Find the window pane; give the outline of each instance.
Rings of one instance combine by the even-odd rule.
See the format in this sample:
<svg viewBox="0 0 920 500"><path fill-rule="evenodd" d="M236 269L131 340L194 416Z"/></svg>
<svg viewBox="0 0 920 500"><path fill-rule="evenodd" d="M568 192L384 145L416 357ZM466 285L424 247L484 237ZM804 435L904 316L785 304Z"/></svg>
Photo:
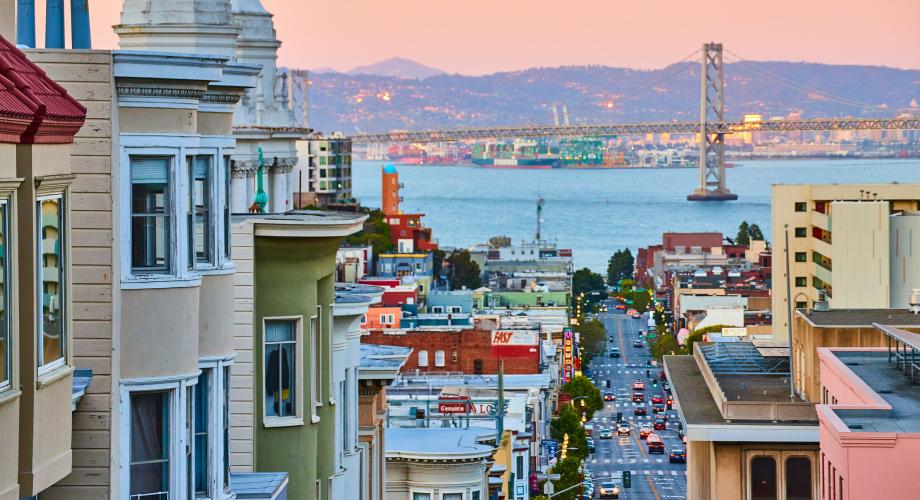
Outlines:
<svg viewBox="0 0 920 500"><path fill-rule="evenodd" d="M196 262L211 262L211 238L210 223L211 191L210 186L211 156L196 156L191 162L191 187L190 191L192 212L192 222L190 226L192 246Z"/></svg>
<svg viewBox="0 0 920 500"><path fill-rule="evenodd" d="M131 157L132 198L132 225L131 229L132 247L132 268L136 272L169 271L170 231L169 184L168 178L169 158L141 158Z"/></svg>
<svg viewBox="0 0 920 500"><path fill-rule="evenodd" d="M7 271L8 251L10 247L7 237L8 233L7 224L7 203L0 203L0 387L9 383L11 362L10 361L9 328L9 324L7 312L9 304L6 284L10 282Z"/></svg>
<svg viewBox="0 0 920 500"><path fill-rule="evenodd" d="M209 454L208 426L210 411L209 404L210 382L210 370L203 370L194 389L194 480L194 493L207 496L209 490L208 486Z"/></svg>
<svg viewBox="0 0 920 500"><path fill-rule="evenodd" d="M415 492L417 493L413 493L413 500L430 500L432 496L428 493L421 493Z"/></svg>
<svg viewBox="0 0 920 500"><path fill-rule="evenodd" d="M39 365L47 364L64 357L64 319L63 315L64 297L64 277L63 204L61 198L38 200L39 247L41 258L41 264L39 270L39 278L41 286L41 322L39 335L41 334Z"/></svg>
<svg viewBox="0 0 920 500"><path fill-rule="evenodd" d="M295 321L267 321L265 332L265 412L266 416L296 416L294 402L296 355Z"/></svg>
<svg viewBox="0 0 920 500"><path fill-rule="evenodd" d="M776 469L775 460L771 457L762 457L756 457L751 460L751 496L752 500L777 500Z"/></svg>
<svg viewBox="0 0 920 500"><path fill-rule="evenodd" d="M148 500L168 500L169 466L169 405L167 392L151 392L131 394L131 452L130 489L131 499Z"/></svg>
<svg viewBox="0 0 920 500"><path fill-rule="evenodd" d="M442 495L442 500L462 500L462 493L445 493L443 494Z"/></svg>
<svg viewBox="0 0 920 500"><path fill-rule="evenodd" d="M223 458L223 484L225 489L229 489L230 485L229 454L229 431L230 425L229 410L230 388L230 367L224 367L223 370Z"/></svg>
<svg viewBox="0 0 920 500"><path fill-rule="evenodd" d="M786 484L786 500L811 500L812 496L811 461L805 457L791 457L786 460L785 470Z"/></svg>
<svg viewBox="0 0 920 500"><path fill-rule="evenodd" d="M229 156L224 156L224 175L225 191L223 196L221 197L224 201L224 219L223 223L224 239L224 257L229 259L231 254L231 232L230 228L231 220L231 180L232 174L231 170L232 164Z"/></svg>
<svg viewBox="0 0 920 500"><path fill-rule="evenodd" d="M295 324L291 321L266 321L266 342L295 341Z"/></svg>

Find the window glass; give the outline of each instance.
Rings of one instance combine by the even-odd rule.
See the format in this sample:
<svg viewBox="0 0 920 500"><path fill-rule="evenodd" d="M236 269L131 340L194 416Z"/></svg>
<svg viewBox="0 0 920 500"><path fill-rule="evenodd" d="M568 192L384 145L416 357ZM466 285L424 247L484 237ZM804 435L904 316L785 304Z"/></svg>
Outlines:
<svg viewBox="0 0 920 500"><path fill-rule="evenodd" d="M169 158L163 157L132 157L130 161L132 191L131 234L132 268L133 273L170 272L170 205Z"/></svg>
<svg viewBox="0 0 920 500"><path fill-rule="evenodd" d="M310 318L310 347L311 393L315 417L316 407L322 406L322 398L320 392L320 380L321 376L320 361L320 341L319 320L317 315Z"/></svg>
<svg viewBox="0 0 920 500"><path fill-rule="evenodd" d="M794 208L796 212L805 212L807 209L807 203L805 202L797 202L794 204Z"/></svg>
<svg viewBox="0 0 920 500"><path fill-rule="evenodd" d="M224 240L224 257L229 260L231 255L231 188L232 166L230 156L224 156L224 175L225 191L222 197L224 204L224 218L223 222Z"/></svg>
<svg viewBox="0 0 920 500"><path fill-rule="evenodd" d="M136 393L131 394L131 453L130 476L130 500L169 500L169 474L170 470L169 455L169 392L158 392Z"/></svg>
<svg viewBox="0 0 920 500"><path fill-rule="evenodd" d="M7 202L3 201L0 205L0 389L4 388L9 386L11 370L11 351L9 337L9 317L7 313L9 305L7 286L9 282L8 269L8 252L11 247L8 240L7 207Z"/></svg>
<svg viewBox="0 0 920 500"><path fill-rule="evenodd" d="M228 365L223 368L223 407L222 411L223 417L223 483L225 491L230 489L230 474L229 445L230 413L229 409L230 389L230 379L231 371Z"/></svg>
<svg viewBox="0 0 920 500"><path fill-rule="evenodd" d="M480 493L477 489L476 491L471 492L471 500L480 500Z"/></svg>
<svg viewBox="0 0 920 500"><path fill-rule="evenodd" d="M341 415L342 437L342 441L341 446L344 451L348 451L349 434L350 430L349 419L349 408L346 388L347 386L347 381L339 382L339 393L338 398L341 405ZM348 376L348 370L346 370L346 379Z"/></svg>
<svg viewBox="0 0 920 500"><path fill-rule="evenodd" d="M795 230L795 237L799 238L806 237L807 233L805 227L796 227Z"/></svg>
<svg viewBox="0 0 920 500"><path fill-rule="evenodd" d="M807 254L804 252L795 252L795 261L798 262L806 262L807 260Z"/></svg>
<svg viewBox="0 0 920 500"><path fill-rule="evenodd" d="M211 379L211 370L205 368L199 376L198 381L194 388L194 426L193 431L194 449L194 491L196 495L209 496L208 465L210 461L209 456L208 424L210 415L209 398Z"/></svg>
<svg viewBox="0 0 920 500"><path fill-rule="evenodd" d="M44 366L63 358L65 345L64 327L65 323L64 312L65 299L64 228L63 201L61 196L40 199L37 203L38 229L38 244L41 262L38 269L38 279L40 286L41 320L38 330L39 340L38 351L38 366Z"/></svg>
<svg viewBox="0 0 920 500"><path fill-rule="evenodd" d="M428 351L426 350L422 350L418 352L418 365L421 367L427 367L428 365Z"/></svg>
<svg viewBox="0 0 920 500"><path fill-rule="evenodd" d="M798 287L803 287L807 286L807 278L805 277L796 277L795 280L795 286Z"/></svg>
<svg viewBox="0 0 920 500"><path fill-rule="evenodd" d="M443 367L445 364L445 352L442 350L439 350L435 351L435 365L438 367Z"/></svg>
<svg viewBox="0 0 920 500"><path fill-rule="evenodd" d="M806 457L791 457L786 460L785 469L786 500L812 500L812 486L811 461Z"/></svg>
<svg viewBox="0 0 920 500"><path fill-rule="evenodd" d="M416 492L414 493L413 494L413 500L431 500L431 494L429 493L422 493Z"/></svg>
<svg viewBox="0 0 920 500"><path fill-rule="evenodd" d="M462 500L463 495L461 494L463 493L445 493L443 494L442 495L442 500Z"/></svg>
<svg viewBox="0 0 920 500"><path fill-rule="evenodd" d="M190 174L190 205L191 209L189 225L191 251L190 262L205 263L212 262L212 250L210 222L211 210L211 156L199 155L188 159Z"/></svg>
<svg viewBox="0 0 920 500"><path fill-rule="evenodd" d="M265 325L265 415L269 416L284 417L296 415L294 394L295 386L296 360L295 353L296 345L295 320L268 320Z"/></svg>
<svg viewBox="0 0 920 500"><path fill-rule="evenodd" d="M751 500L777 500L776 464L774 458L767 456L761 456L751 459Z"/></svg>

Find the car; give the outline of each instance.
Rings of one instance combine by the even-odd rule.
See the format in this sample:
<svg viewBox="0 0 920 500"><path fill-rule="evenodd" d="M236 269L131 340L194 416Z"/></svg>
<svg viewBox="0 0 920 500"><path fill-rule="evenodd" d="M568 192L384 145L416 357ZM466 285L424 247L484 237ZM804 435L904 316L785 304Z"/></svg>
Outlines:
<svg viewBox="0 0 920 500"><path fill-rule="evenodd" d="M633 344L634 348L640 348L644 347L644 343L640 340L636 340Z"/></svg>
<svg viewBox="0 0 920 500"><path fill-rule="evenodd" d="M664 396L661 394L656 394L651 396L651 402L654 404L663 404L664 402Z"/></svg>
<svg viewBox="0 0 920 500"><path fill-rule="evenodd" d="M615 483L610 481L606 481L601 483L600 487L598 489L598 493L600 498L619 498L620 492L620 487Z"/></svg>
<svg viewBox="0 0 920 500"><path fill-rule="evenodd" d="M639 437L642 439L646 439L648 435L653 434L653 429L647 426L642 426L640 429L639 433Z"/></svg>
<svg viewBox="0 0 920 500"><path fill-rule="evenodd" d="M633 390L640 391L645 389L645 385L644 381L638 379L634 381L633 386Z"/></svg>
<svg viewBox="0 0 920 500"><path fill-rule="evenodd" d="M613 434L610 429L604 429L599 432L599 439L612 439L613 435Z"/></svg>
<svg viewBox="0 0 920 500"><path fill-rule="evenodd" d="M621 352L619 348L617 347L612 347L609 352L609 356L612 358L617 358L621 357Z"/></svg>
<svg viewBox="0 0 920 500"><path fill-rule="evenodd" d="M654 404L653 403L652 408L653 413L661 413L665 411L665 405L663 404Z"/></svg>
<svg viewBox="0 0 920 500"><path fill-rule="evenodd" d="M644 394L640 392L634 392L632 396L632 401L635 403L643 403L644 401Z"/></svg>
<svg viewBox="0 0 920 500"><path fill-rule="evenodd" d="M665 454L664 444L660 437L655 434L651 434L646 438L646 442L648 446L648 453L658 453Z"/></svg>
<svg viewBox="0 0 920 500"><path fill-rule="evenodd" d="M631 430L629 423L624 422L620 422L617 426L616 429L617 435L626 435L628 436L630 434Z"/></svg>
<svg viewBox="0 0 920 500"><path fill-rule="evenodd" d="M595 441L591 438L587 438L586 443L587 441L587 448L589 453L594 453L596 449Z"/></svg>
<svg viewBox="0 0 920 500"><path fill-rule="evenodd" d="M615 337L611 335L611 336L608 337L608 341L611 342L615 342Z"/></svg>
<svg viewBox="0 0 920 500"><path fill-rule="evenodd" d="M669 454L669 463L686 463L686 451L682 449L673 449Z"/></svg>
<svg viewBox="0 0 920 500"><path fill-rule="evenodd" d="M670 391L671 388L669 382L665 381L662 384L662 389L666 391Z"/></svg>
<svg viewBox="0 0 920 500"><path fill-rule="evenodd" d="M643 406L637 406L639 407L635 407L633 411L635 416L644 415L642 416L647 415L647 411L645 407Z"/></svg>
<svg viewBox="0 0 920 500"><path fill-rule="evenodd" d="M654 425L654 430L666 430L667 426L667 420L659 417L657 418L656 418L653 425Z"/></svg>
<svg viewBox="0 0 920 500"><path fill-rule="evenodd" d="M604 401L615 401L616 399L615 395L611 392L605 392L603 397Z"/></svg>

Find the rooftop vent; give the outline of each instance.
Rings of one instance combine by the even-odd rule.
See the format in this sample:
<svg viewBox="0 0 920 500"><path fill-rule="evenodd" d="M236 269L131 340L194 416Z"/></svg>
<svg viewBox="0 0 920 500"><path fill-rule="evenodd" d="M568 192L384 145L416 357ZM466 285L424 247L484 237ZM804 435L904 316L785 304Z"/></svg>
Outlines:
<svg viewBox="0 0 920 500"><path fill-rule="evenodd" d="M916 314L920 314L920 289L912 289L909 296L909 309L912 313Z"/></svg>
<svg viewBox="0 0 920 500"><path fill-rule="evenodd" d="M863 426L860 424L852 424L848 425L848 428L855 430L859 430L863 429Z"/></svg>

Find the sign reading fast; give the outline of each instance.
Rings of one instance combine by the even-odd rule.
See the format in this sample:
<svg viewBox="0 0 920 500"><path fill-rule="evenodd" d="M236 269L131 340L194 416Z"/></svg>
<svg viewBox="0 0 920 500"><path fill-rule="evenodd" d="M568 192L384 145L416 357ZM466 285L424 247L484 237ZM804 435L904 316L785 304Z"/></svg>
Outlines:
<svg viewBox="0 0 920 500"><path fill-rule="evenodd" d="M501 329L492 331L491 340L492 354L496 357L536 357L538 354L539 338L539 331L535 329Z"/></svg>

